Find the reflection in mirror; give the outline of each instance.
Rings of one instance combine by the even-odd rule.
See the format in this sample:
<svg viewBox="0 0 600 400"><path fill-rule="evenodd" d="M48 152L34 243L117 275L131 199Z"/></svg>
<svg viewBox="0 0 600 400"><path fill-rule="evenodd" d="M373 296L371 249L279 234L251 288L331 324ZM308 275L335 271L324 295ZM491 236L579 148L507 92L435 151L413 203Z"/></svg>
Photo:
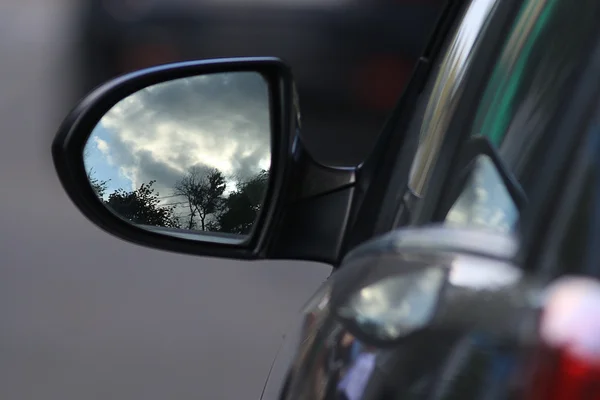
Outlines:
<svg viewBox="0 0 600 400"><path fill-rule="evenodd" d="M469 227L487 229L507 233L514 229L518 221L519 211L492 159L486 155L479 155L467 181L458 198L451 208L445 219L445 224L456 227Z"/></svg>
<svg viewBox="0 0 600 400"><path fill-rule="evenodd" d="M122 218L143 228L166 235L189 239L233 243L239 242L250 233L263 203L268 181L271 157L269 99L267 83L260 74L252 72L233 72L212 74L174 80L148 87L129 96L118 103L104 115L88 139L84 152L84 163L91 185L106 207Z"/></svg>

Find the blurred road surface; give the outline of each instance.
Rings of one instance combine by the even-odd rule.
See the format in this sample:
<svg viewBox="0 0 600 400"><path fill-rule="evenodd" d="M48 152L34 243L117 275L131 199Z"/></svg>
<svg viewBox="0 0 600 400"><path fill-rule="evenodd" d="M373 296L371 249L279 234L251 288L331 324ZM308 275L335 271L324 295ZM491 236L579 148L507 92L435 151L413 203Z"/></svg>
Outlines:
<svg viewBox="0 0 600 400"><path fill-rule="evenodd" d="M72 67L70 12L70 2L66 0L3 0L0 5L0 159L1 204L0 209L0 398L4 400L127 399L258 399L270 365L286 328L296 316L295 312L330 271L328 266L295 262L246 263L197 258L150 250L123 242L99 230L80 215L63 193L51 165L49 145L58 124L70 106L68 102L76 74Z"/></svg>

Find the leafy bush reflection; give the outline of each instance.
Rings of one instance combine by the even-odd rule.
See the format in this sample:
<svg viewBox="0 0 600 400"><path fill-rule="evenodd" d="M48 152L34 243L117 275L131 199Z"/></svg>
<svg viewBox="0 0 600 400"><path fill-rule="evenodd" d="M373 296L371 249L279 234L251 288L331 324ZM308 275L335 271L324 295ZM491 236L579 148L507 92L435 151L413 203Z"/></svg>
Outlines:
<svg viewBox="0 0 600 400"><path fill-rule="evenodd" d="M95 192L108 208L121 217L135 224L243 235L249 234L261 208L268 184L269 170L263 170L249 178L241 178L230 180L218 169L194 166L177 181L168 195L162 196L153 186L157 180L142 183L136 190L127 190L120 188L108 193L109 182L95 178L93 170L89 172L88 177ZM180 199L169 203L168 199Z"/></svg>

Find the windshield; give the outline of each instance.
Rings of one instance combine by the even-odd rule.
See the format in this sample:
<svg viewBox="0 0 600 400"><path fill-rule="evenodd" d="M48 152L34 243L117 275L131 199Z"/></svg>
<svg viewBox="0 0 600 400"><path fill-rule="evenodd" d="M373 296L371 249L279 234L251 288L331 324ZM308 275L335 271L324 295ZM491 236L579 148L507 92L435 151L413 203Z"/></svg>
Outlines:
<svg viewBox="0 0 600 400"><path fill-rule="evenodd" d="M504 46L484 87L479 104L473 110L474 121L465 142L474 137L483 136L494 146L504 167L527 196L535 181L538 168L546 152L546 148L556 131L552 127L570 96L590 39L595 32L600 11L600 3L596 0L581 0L576 7L569 0L530 0L524 2L505 42ZM452 224L465 225L504 231L517 227L518 213L515 203L507 193L506 182L499 178L497 166L480 158L467 180L461 179L462 170L453 170L449 179L461 185L463 193L458 196L445 221Z"/></svg>

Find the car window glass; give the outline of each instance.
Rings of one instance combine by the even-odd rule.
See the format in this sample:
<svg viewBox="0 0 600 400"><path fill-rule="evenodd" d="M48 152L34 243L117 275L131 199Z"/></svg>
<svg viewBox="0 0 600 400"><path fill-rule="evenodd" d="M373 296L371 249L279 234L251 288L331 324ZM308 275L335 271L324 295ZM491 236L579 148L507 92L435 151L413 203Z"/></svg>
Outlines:
<svg viewBox="0 0 600 400"><path fill-rule="evenodd" d="M411 167L409 178L409 186L412 192L419 196L423 195L427 186L433 166L438 157L447 128L451 118L461 97L468 74L479 43L478 38L492 14L496 1L492 0L473 0L466 10L463 19L463 23L450 42L447 52L441 62L433 83L433 87L420 125L419 143L414 161Z"/></svg>
<svg viewBox="0 0 600 400"><path fill-rule="evenodd" d="M503 232L508 232L514 228L518 219L518 210L516 205L493 162L488 156L482 155L475 160L475 165L468 177L465 185L457 199L446 216L445 223L450 226L472 226L484 228L489 228Z"/></svg>
<svg viewBox="0 0 600 400"><path fill-rule="evenodd" d="M567 97L587 39L596 27L597 21L592 11L599 8L600 3L593 0L585 0L576 7L568 0L531 0L525 3L509 37L504 50L491 77L478 110L472 134L487 136L498 148L499 153L517 177L524 178L537 149L544 146L545 134L551 131L550 126L552 119L559 110L563 101Z"/></svg>
<svg viewBox="0 0 600 400"><path fill-rule="evenodd" d="M531 0L525 1L483 92L482 99L474 113L475 118L469 137L484 136L495 147L504 165L527 194L535 178L537 168L554 131L552 127L553 120L560 112L563 102L569 98L586 43L596 29L597 19L600 3L595 0L585 0L577 7L567 0ZM461 194L457 201L456 207L474 218L468 221L471 225L482 227L481 221L477 222L479 202L466 203ZM485 187L498 184L496 175L477 172L478 176L491 180ZM504 208L504 214L512 215L515 211L510 201L499 202ZM453 171L450 178L455 181L462 171ZM468 192L474 190L467 184L464 190ZM464 207L473 207L467 213ZM478 168L484 168L482 163Z"/></svg>
<svg viewBox="0 0 600 400"><path fill-rule="evenodd" d="M540 274L551 278L561 274L589 274L595 276L600 276L600 249L597 245L600 241L600 113L600 108L596 104L591 120L587 121L583 139L577 152L573 157L573 163L570 167L570 173L567 179L569 191L561 191L558 195L560 199L559 207L552 213L558 216L547 229L550 233L540 269Z"/></svg>

